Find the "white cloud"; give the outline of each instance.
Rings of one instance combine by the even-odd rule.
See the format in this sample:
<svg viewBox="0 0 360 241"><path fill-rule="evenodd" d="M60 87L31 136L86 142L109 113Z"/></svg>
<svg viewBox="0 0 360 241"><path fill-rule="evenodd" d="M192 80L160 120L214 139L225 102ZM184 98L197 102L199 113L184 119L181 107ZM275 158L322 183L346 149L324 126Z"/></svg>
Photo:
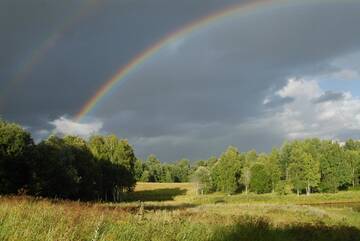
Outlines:
<svg viewBox="0 0 360 241"><path fill-rule="evenodd" d="M263 126L265 125L271 128L275 126L281 130L287 138L291 139L298 138L315 137L335 139L339 137L344 131L360 130L360 99L351 95L350 93L343 93L343 98L336 101L330 101L318 103L313 101L326 93L326 91L322 90L317 81L313 80L291 78L283 88L275 92L275 96L288 97L294 98L294 101L283 106L280 111L268 115L256 121L257 125Z"/></svg>
<svg viewBox="0 0 360 241"><path fill-rule="evenodd" d="M315 80L306 80L302 79L290 78L288 81L287 85L283 87L283 88L276 92L276 94L283 98L288 97L292 97L296 98L297 97L308 98L312 98L316 96L320 96L321 94L321 90L319 86Z"/></svg>
<svg viewBox="0 0 360 241"><path fill-rule="evenodd" d="M99 133L103 126L103 123L99 121L95 121L86 123L82 123L74 121L65 117L61 117L49 123L55 127L53 131L53 132L64 135L74 135L84 137L86 138L94 134Z"/></svg>

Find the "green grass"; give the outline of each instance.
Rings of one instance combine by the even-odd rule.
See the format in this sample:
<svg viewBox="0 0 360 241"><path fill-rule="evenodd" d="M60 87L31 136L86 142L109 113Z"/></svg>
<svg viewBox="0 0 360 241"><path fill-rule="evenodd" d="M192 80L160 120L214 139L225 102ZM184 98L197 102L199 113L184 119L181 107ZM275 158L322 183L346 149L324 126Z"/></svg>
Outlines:
<svg viewBox="0 0 360 241"><path fill-rule="evenodd" d="M292 195L288 196L279 196L275 194L255 195L256 194L227 196L223 194L214 194L202 196L196 195L193 184L157 184L139 183L134 193L125 197L128 202L120 203L87 203L41 199L35 199L28 197L0 197L0 240L19 240L24 241L35 240L127 240L141 241L158 240L231 241L235 240L258 241L323 241L360 241L360 212L346 205L322 206L311 206L307 204L356 202L360 202L360 192L356 191L344 192L333 194L314 194L309 197Z"/></svg>

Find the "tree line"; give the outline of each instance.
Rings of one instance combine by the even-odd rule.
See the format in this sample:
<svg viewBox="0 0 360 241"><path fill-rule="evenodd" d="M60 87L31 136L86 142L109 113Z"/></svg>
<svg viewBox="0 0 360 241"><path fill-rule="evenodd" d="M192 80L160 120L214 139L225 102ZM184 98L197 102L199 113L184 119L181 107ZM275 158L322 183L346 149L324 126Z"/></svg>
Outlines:
<svg viewBox="0 0 360 241"><path fill-rule="evenodd" d="M139 159L135 163L135 177L137 181L146 182L158 182L162 183L183 182L189 182L192 171L191 164L189 160L185 159L180 160L175 163L169 163L161 162L156 156L152 154L153 155L149 155L145 162Z"/></svg>
<svg viewBox="0 0 360 241"><path fill-rule="evenodd" d="M314 139L297 140L284 143L281 148L275 148L269 153L263 153L259 154L254 150L243 153L240 153L237 148L231 146L218 158L213 158L198 162L192 178L200 184L200 191L203 193L218 191L228 193L247 192L264 193L277 192L281 194L288 194L294 192L298 194L305 193L308 195L313 192L335 192L359 186L360 170L360 141L355 141L351 139L342 145L337 142L329 140L322 140L314 138Z"/></svg>
<svg viewBox="0 0 360 241"><path fill-rule="evenodd" d="M105 136L93 136L87 141L79 137L74 136L58 137L53 135L37 144L35 144L29 132L25 131L21 126L0 120L0 194L25 194L44 197L89 200L104 200L119 201L124 192L132 190L135 185L134 168L136 158L133 150L126 140L118 139L115 135Z"/></svg>
<svg viewBox="0 0 360 241"><path fill-rule="evenodd" d="M264 193L277 192L281 194L296 193L333 192L359 186L360 168L360 141L349 140L343 145L329 140L309 139L286 142L279 148L275 148L269 153L258 153L254 150L246 152L241 152L235 147L231 146L220 156L194 162L184 159L178 161L174 163L162 163L155 155L151 155L144 161L136 158L134 151L127 141L118 138L114 135L104 136L94 136L86 140L76 136L57 137L53 135L35 145L30 134L19 125L0 120L0 194L14 194L23 193L36 196L88 200L106 200L119 201L127 191L132 191L137 181L148 182L196 182L200 193L220 192L231 193L247 192Z"/></svg>

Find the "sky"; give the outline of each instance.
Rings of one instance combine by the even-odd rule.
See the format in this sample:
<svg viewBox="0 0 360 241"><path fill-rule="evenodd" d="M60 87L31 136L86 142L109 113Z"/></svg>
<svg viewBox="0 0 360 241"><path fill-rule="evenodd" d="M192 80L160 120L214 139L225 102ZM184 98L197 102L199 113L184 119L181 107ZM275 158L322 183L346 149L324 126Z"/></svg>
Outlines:
<svg viewBox="0 0 360 241"><path fill-rule="evenodd" d="M254 148L259 151L268 151L287 140L315 137L342 141L350 138L359 139L360 132L360 1L356 0L291 0L269 1L249 11L239 11L203 26L167 44L131 72L111 89L83 119L77 121L75 117L85 104L119 69L160 39L190 23L235 4L239 5L254 2L250 0L81 0L41 0L33 1L11 0L0 0L0 117L19 123L31 132L36 142L54 133L61 135L79 135L85 138L95 134L114 134L127 139L133 146L138 157L143 158L150 154L155 154L163 161L174 161L182 158L203 159L220 154L230 145L235 145L241 152Z"/></svg>

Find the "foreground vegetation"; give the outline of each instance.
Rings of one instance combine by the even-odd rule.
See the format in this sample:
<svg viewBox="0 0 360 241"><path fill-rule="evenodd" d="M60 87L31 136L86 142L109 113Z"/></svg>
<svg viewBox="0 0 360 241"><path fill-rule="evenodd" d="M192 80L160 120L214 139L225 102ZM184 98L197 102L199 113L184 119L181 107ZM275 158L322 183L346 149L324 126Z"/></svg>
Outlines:
<svg viewBox="0 0 360 241"><path fill-rule="evenodd" d="M343 146L335 142L316 139L299 140L287 143L268 154L259 154L254 151L242 153L230 146L221 156L191 163L186 159L173 164L161 163L153 154L144 162L136 158L134 151L127 141L113 136L94 136L87 140L74 136L59 137L52 136L35 145L30 134L18 125L0 121L0 196L0 213L0 240L132 240L136 241L163 240L230 241L234 240L259 241L360 241L360 191L356 191L359 187L360 159L360 142L350 140ZM191 183L167 183L193 181ZM139 183L135 180L148 181Z"/></svg>
<svg viewBox="0 0 360 241"><path fill-rule="evenodd" d="M158 240L230 241L234 240L259 241L296 241L301 240L312 241L355 241L360 240L360 213L352 208L344 206L331 207L304 205L311 203L340 203L352 201L360 203L360 192L352 191L333 194L316 194L309 197L304 196L299 198L295 195L281 196L275 194L249 195L239 194L231 196L222 194L196 195L196 188L193 184L185 183L175 184L139 183L131 197L143 202L109 203L86 203L71 201L39 199L28 197L0 197L0 240L127 240L141 241Z"/></svg>

